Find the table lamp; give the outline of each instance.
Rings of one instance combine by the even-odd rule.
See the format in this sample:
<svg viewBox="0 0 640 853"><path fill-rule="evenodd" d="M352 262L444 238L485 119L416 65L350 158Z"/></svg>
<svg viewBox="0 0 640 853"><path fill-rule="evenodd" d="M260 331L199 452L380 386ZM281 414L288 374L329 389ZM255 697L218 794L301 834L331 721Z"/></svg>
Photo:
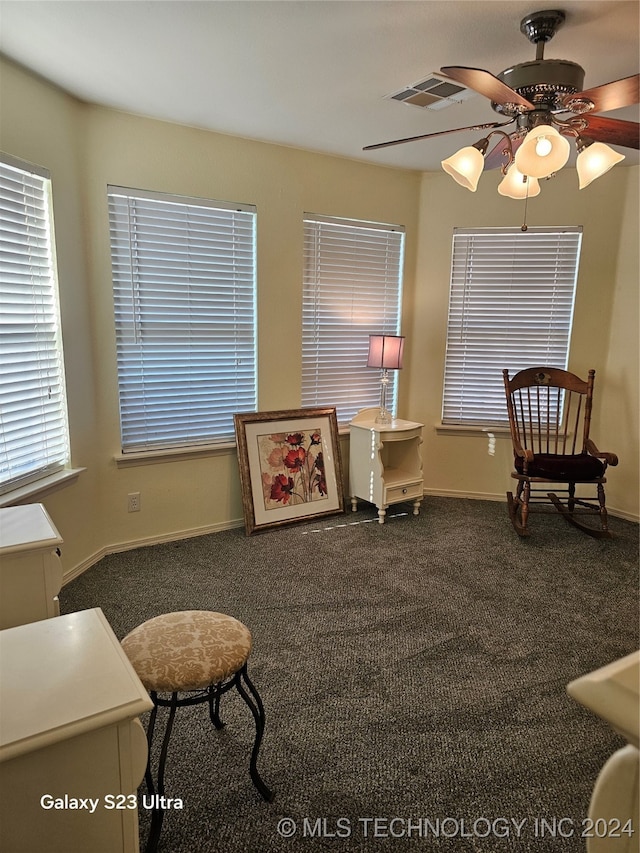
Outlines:
<svg viewBox="0 0 640 853"><path fill-rule="evenodd" d="M393 417L386 407L386 398L387 390L390 380L388 371L402 368L404 342L404 336L392 335L369 335L369 349L367 367L377 368L382 370L380 382L381 386L380 405L379 412L374 423L386 425L391 424Z"/></svg>

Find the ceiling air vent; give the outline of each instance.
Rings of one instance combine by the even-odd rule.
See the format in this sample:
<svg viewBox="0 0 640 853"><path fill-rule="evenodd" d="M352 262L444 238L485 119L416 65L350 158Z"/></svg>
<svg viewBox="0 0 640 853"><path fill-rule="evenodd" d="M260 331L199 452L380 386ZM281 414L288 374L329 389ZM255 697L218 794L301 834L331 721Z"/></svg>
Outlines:
<svg viewBox="0 0 640 853"><path fill-rule="evenodd" d="M426 78L389 95L385 98L426 109L439 110L467 100L474 96L475 92L434 73Z"/></svg>

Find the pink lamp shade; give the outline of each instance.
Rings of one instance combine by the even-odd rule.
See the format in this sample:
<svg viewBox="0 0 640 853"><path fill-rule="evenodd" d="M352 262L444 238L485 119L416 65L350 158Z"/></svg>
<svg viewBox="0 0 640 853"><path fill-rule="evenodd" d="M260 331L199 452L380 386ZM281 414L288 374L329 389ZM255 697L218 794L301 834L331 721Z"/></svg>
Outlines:
<svg viewBox="0 0 640 853"><path fill-rule="evenodd" d="M403 360L404 336L390 335L369 335L369 349L367 367L387 369L401 369Z"/></svg>

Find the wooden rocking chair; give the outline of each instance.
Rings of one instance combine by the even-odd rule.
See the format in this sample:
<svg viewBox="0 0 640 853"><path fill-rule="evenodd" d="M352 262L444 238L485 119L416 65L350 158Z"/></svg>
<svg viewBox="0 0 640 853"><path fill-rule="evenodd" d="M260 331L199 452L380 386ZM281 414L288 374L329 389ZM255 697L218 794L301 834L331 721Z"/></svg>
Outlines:
<svg viewBox="0 0 640 853"><path fill-rule="evenodd" d="M515 530L521 536L530 535L527 525L530 505L550 500L567 521L590 535L598 538L609 537L604 487L606 467L619 464L615 453L600 452L589 436L595 370L590 370L586 381L565 370L549 367L535 367L521 370L510 381L508 370L503 371L511 435L513 444L515 470L511 475L517 482L516 494L507 491L508 511ZM595 493L588 497L576 496L576 483L595 487ZM568 484L565 489L532 488L533 483ZM598 527L581 522L578 515L598 517ZM557 492L567 493L562 501Z"/></svg>

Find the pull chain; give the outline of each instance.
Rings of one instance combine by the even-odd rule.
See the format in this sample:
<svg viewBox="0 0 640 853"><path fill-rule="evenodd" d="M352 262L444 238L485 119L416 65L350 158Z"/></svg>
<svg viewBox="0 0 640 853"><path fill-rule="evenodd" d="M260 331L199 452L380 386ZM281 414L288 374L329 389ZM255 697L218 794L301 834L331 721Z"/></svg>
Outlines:
<svg viewBox="0 0 640 853"><path fill-rule="evenodd" d="M529 195L529 179L527 176L526 181L526 186L525 203L524 210L523 223L521 227L521 231L525 233L528 229L528 226L526 222L527 214L527 210Z"/></svg>

